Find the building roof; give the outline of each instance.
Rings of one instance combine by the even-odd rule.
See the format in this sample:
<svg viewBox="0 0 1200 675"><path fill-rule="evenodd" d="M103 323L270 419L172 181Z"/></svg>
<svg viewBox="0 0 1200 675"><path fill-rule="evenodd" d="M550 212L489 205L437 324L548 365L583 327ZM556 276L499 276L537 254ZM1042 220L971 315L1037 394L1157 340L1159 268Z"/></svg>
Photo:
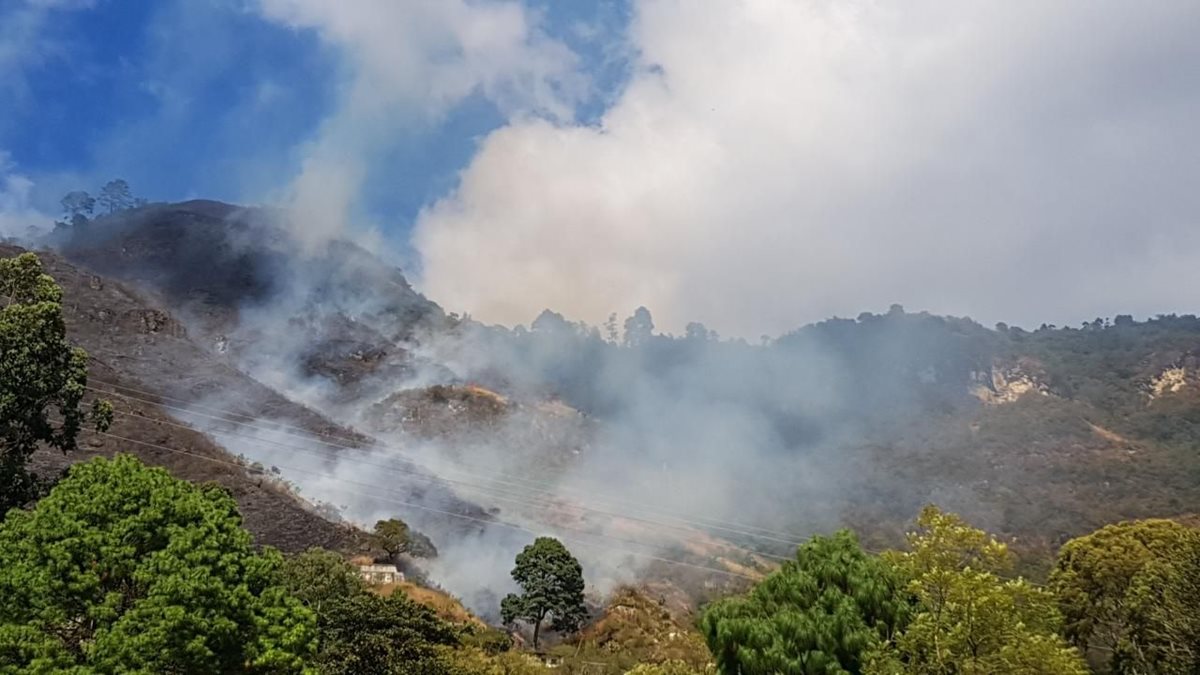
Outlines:
<svg viewBox="0 0 1200 675"><path fill-rule="evenodd" d="M365 572L398 573L398 571L395 565L387 564L372 564L368 565L360 565L360 570Z"/></svg>

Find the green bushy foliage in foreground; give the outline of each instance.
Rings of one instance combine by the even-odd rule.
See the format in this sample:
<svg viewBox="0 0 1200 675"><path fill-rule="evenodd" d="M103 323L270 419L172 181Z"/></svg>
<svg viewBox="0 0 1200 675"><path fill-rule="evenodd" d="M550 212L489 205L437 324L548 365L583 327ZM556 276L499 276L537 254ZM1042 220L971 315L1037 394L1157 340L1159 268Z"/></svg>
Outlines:
<svg viewBox="0 0 1200 675"><path fill-rule="evenodd" d="M309 662L317 647L315 616L276 582L282 556L271 550L255 552L232 498L218 486L198 487L170 476L162 469L146 467L130 456L100 459L77 465L33 510L11 510L0 526L0 672L55 672L65 670L102 673L223 672L301 672Z"/></svg>
<svg viewBox="0 0 1200 675"><path fill-rule="evenodd" d="M319 642L316 663L321 673L352 674L449 675L453 670L443 648L459 646L459 634L455 627L437 617L432 609L413 602L400 592L385 598L368 591L354 568L337 553L314 549L288 559L284 567L285 584L297 598L316 614Z"/></svg>
<svg viewBox="0 0 1200 675"><path fill-rule="evenodd" d="M400 593L384 598L371 592L341 555L316 549L285 560L273 550L255 551L230 496L220 487L191 485L127 456L81 463L31 510L13 509L0 524L0 673L318 672L417 675L481 675L548 672L538 660L511 649L502 635L471 639L481 628L450 624ZM1010 577L1013 560L1005 545L953 515L929 507L922 513L904 551L869 555L849 532L814 537L790 560L744 595L715 602L703 612L698 626L713 655L713 665L673 660L625 666L638 674L719 672L728 674L1009 675L1081 675L1087 671L1078 648L1105 654L1102 673L1184 675L1200 671L1200 532L1171 521L1152 520L1115 524L1065 544L1047 588ZM567 573L570 600L563 612L575 612L577 564L560 543L548 540L528 548L522 578L555 586ZM584 672L577 665L567 658L561 672Z"/></svg>
<svg viewBox="0 0 1200 675"><path fill-rule="evenodd" d="M891 637L907 622L908 607L900 593L901 578L881 560L862 551L852 533L844 530L830 537L815 537L799 548L795 561L790 561L753 588L750 594L713 603L704 614L699 625L722 672L747 674L792 673L802 675L861 671L865 655Z"/></svg>
<svg viewBox="0 0 1200 675"><path fill-rule="evenodd" d="M927 506L909 537L907 550L873 556L863 552L849 533L814 538L799 549L796 558L755 586L746 596L719 601L705 609L699 624L720 672L729 675L787 674L952 675L1081 675L1088 672L1081 651L1105 656L1094 661L1103 671L1118 674L1190 675L1200 671L1200 531L1172 521L1148 520L1113 524L1064 544L1047 587L1011 577L1014 561L1006 545L951 514Z"/></svg>
<svg viewBox="0 0 1200 675"><path fill-rule="evenodd" d="M876 675L920 674L931 675L977 674L982 675L1083 675L1087 671L1081 657L1060 635L1062 622L1053 594L1022 579L1011 579L1001 576L1012 571L1013 559L1006 546L978 529L970 527L959 517L928 506L918 518L918 530L909 535L909 551L885 554L885 558L907 583L903 591L913 605L913 618L897 636L874 651L864 672Z"/></svg>
<svg viewBox="0 0 1200 675"><path fill-rule="evenodd" d="M75 449L78 435L85 422L91 422L100 430L106 429L111 420L111 408L107 403L97 402L90 413L83 410L81 404L87 382L87 353L68 344L61 305L62 291L55 281L43 272L39 258L30 252L0 261L0 517L9 509L25 504L42 494L48 484L25 468L29 458L40 443L65 452Z"/></svg>
<svg viewBox="0 0 1200 675"><path fill-rule="evenodd" d="M1108 667L1115 673L1171 673L1188 674L1200 672L1200 531L1166 519L1117 523L1066 543L1059 553L1051 584L1067 622L1066 634L1079 648L1096 648L1109 654Z"/></svg>

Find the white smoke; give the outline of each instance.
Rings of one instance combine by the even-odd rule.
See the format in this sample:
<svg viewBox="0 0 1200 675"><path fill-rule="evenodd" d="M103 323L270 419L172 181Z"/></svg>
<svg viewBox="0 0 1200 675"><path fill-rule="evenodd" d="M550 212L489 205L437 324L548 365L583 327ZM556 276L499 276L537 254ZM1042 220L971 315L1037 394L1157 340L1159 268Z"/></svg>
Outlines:
<svg viewBox="0 0 1200 675"><path fill-rule="evenodd" d="M692 319L744 337L778 333L805 322L894 300L944 313L1023 322L1079 320L1123 310L1144 313L1192 303L1183 279L1200 247L1195 218L1200 199L1186 177L1200 173L1200 84L1184 74L1200 66L1200 44L1192 34L1200 9L1195 3L1100 4L1078 1L1036 4L916 2L899 7L871 2L640 0L629 36L639 55L626 88L594 127L521 118L487 136L456 189L422 213L414 239L423 264L422 290L442 303L489 322L526 322L545 306L598 325L609 313L643 305L653 308L661 326L676 332Z"/></svg>
<svg viewBox="0 0 1200 675"><path fill-rule="evenodd" d="M538 115L569 120L574 102L582 93L584 82L576 72L576 58L569 49L540 30L536 17L517 2L449 0L374 0L339 4L322 0L261 0L260 9L264 17L298 29L312 30L343 57L345 75L337 107L302 150L301 169L283 196L294 212L299 234L312 247L344 231L373 159L396 133L416 133L437 122L448 109L473 95L483 96L509 116Z"/></svg>
<svg viewBox="0 0 1200 675"><path fill-rule="evenodd" d="M53 217L41 211L32 204L32 196L35 185L34 181L19 171L7 152L0 150L0 238L9 238L21 241L33 240L49 231L53 226Z"/></svg>

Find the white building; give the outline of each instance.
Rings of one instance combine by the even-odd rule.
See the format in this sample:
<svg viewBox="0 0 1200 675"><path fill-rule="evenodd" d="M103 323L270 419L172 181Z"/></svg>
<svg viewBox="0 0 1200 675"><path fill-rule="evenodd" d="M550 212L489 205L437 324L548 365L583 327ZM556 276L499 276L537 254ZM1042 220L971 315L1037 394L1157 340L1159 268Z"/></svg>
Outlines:
<svg viewBox="0 0 1200 675"><path fill-rule="evenodd" d="M370 584L391 584L404 581L404 574L398 571L395 565L387 564L364 564L359 566L360 574L364 581Z"/></svg>

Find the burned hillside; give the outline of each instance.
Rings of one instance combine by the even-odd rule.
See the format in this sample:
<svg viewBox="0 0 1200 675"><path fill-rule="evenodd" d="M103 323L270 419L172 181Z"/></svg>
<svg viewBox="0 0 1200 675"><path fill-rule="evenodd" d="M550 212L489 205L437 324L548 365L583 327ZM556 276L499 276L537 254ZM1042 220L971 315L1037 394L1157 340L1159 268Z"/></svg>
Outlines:
<svg viewBox="0 0 1200 675"><path fill-rule="evenodd" d="M527 328L491 326L444 311L413 290L401 271L354 244L336 241L314 254L291 239L276 213L206 202L150 206L103 218L58 236L63 255L95 272L77 271L52 258L54 269L79 276L67 282L72 326L82 345L138 386L181 403L176 419L211 434L229 450L279 468L304 496L369 520L399 493L410 497L391 507L429 531L439 546L464 534L462 556L482 545L483 522L511 519L518 527L499 538L512 547L524 528L562 528L587 536L620 536L620 550L594 558L620 581L629 576L612 570L655 568L638 559L687 551L689 538L706 533L747 548L782 554L802 535L850 523L879 544L895 543L908 518L927 502L941 503L1037 552L1106 521L1193 512L1200 496L1200 423L1195 420L1200 322L1189 316L1090 322L1078 328L987 328L972 320L903 310L823 321L758 344L720 339L701 325L680 338L654 331L649 312L640 308L621 331L587 326L547 310ZM255 429L197 415L194 406L243 415ZM284 427L298 427L311 437L298 440ZM315 473L288 475L284 465Z"/></svg>

